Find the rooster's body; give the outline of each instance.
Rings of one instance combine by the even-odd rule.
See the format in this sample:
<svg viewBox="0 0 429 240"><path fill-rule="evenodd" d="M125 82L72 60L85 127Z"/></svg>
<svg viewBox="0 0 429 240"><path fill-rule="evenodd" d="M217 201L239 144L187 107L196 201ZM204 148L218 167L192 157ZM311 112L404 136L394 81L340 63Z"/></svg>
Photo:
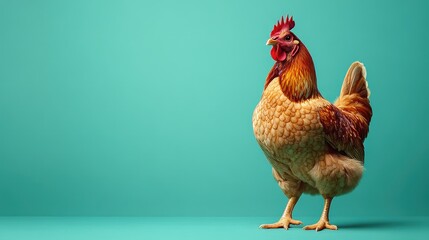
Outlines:
<svg viewBox="0 0 429 240"><path fill-rule="evenodd" d="M367 134L372 112L368 99L369 93L366 80L366 71L363 65L358 62L353 63L346 75L339 98L334 105L323 98L317 89L315 69L312 59L307 49L290 30L294 25L293 19L285 19L275 27L267 44L273 45L272 56L277 61L268 75L262 97L253 114L253 125L255 137L273 168L273 174L283 192L290 199L282 217L277 223L262 225L263 228L289 227L289 224L301 224L301 222L292 219L292 210L302 193L321 194L325 199L325 209L319 222L305 228L320 230L324 228L336 229L336 225L330 225L328 217L330 203L333 197L349 192L356 187L362 175L363 170L364 152L363 141Z"/></svg>

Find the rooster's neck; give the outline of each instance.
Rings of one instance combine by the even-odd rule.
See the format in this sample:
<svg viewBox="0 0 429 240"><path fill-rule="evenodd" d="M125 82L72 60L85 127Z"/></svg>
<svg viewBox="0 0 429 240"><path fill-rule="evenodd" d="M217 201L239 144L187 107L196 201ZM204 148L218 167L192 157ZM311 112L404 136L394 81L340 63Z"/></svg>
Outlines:
<svg viewBox="0 0 429 240"><path fill-rule="evenodd" d="M306 47L301 43L298 53L289 61L283 62L276 62L269 74L266 81L265 88L275 77L279 77L280 85L282 90L286 97L293 101L297 102L312 98L319 97L320 94L317 88L316 75L313 61Z"/></svg>

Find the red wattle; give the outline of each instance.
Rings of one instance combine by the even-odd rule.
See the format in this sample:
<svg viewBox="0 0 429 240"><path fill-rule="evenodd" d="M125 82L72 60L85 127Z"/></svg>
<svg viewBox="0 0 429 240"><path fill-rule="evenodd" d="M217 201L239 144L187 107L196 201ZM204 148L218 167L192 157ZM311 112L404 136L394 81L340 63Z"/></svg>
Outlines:
<svg viewBox="0 0 429 240"><path fill-rule="evenodd" d="M271 49L271 54L272 58L276 61L284 61L286 58L286 52L282 50L280 46L276 45Z"/></svg>

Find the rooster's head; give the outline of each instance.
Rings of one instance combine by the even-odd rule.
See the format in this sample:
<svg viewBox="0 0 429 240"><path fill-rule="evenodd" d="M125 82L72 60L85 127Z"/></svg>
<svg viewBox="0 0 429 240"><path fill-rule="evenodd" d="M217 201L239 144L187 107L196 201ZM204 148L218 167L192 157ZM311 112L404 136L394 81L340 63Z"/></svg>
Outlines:
<svg viewBox="0 0 429 240"><path fill-rule="evenodd" d="M298 39L290 30L294 27L295 23L292 16L289 19L288 15L285 20L282 16L282 18L274 27L266 44L268 45L272 45L271 55L274 60L280 62L286 61L290 61L294 57L298 51L300 43Z"/></svg>

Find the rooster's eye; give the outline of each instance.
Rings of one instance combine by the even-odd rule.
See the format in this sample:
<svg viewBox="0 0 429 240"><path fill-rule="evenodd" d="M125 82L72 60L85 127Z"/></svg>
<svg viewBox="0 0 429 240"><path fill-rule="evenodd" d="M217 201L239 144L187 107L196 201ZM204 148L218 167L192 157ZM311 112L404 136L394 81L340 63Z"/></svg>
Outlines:
<svg viewBox="0 0 429 240"><path fill-rule="evenodd" d="M286 35L285 38L286 41L290 41L291 39L291 35Z"/></svg>

